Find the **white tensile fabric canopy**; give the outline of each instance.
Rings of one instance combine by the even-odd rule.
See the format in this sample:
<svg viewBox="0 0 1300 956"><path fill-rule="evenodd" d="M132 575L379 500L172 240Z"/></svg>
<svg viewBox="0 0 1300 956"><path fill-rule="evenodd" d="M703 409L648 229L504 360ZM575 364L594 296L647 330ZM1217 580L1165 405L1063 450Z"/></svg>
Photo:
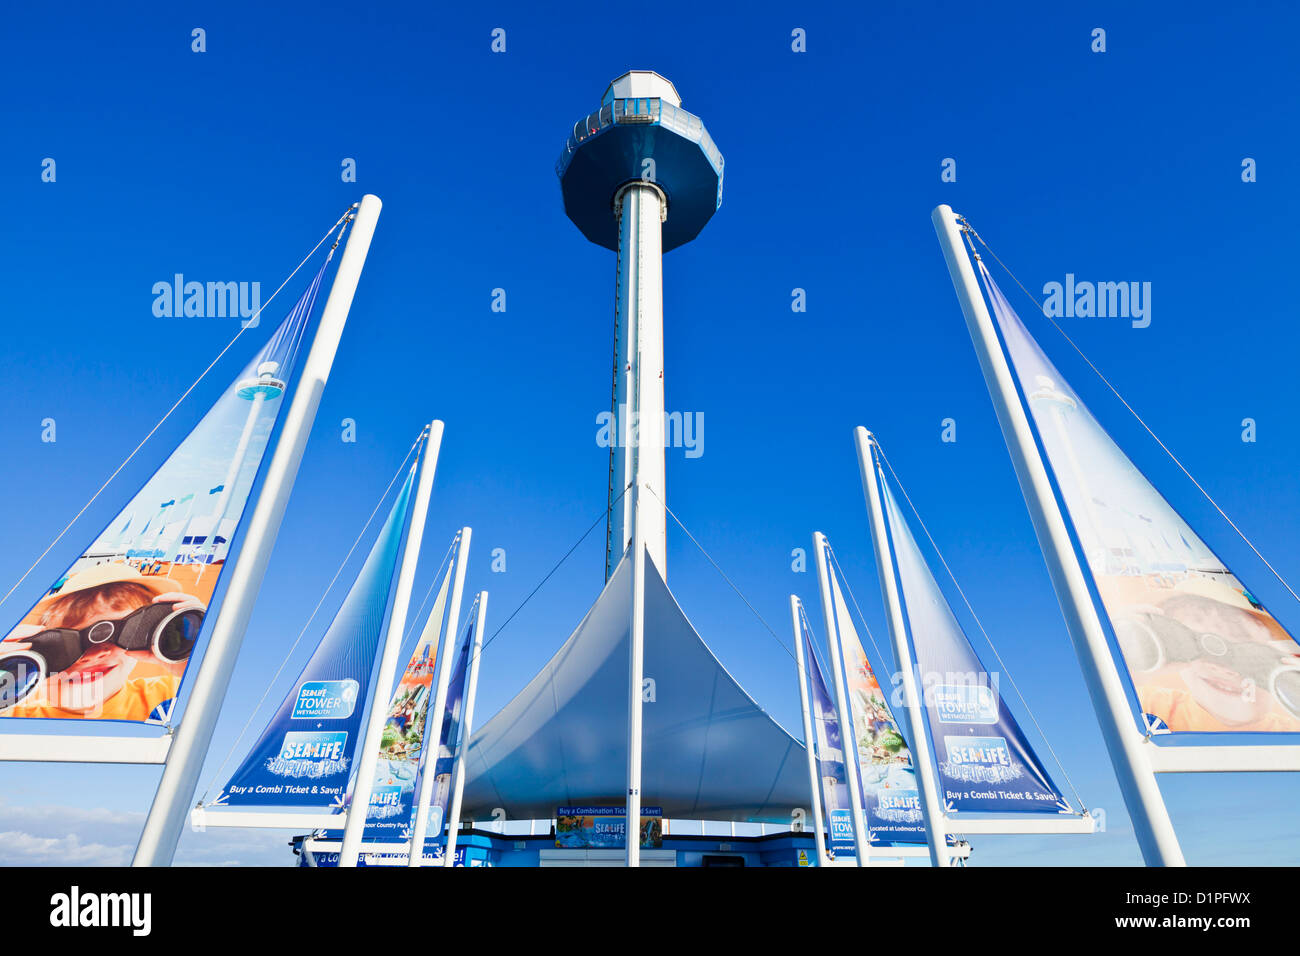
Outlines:
<svg viewBox="0 0 1300 956"><path fill-rule="evenodd" d="M646 561L644 677L654 680L655 701L644 704L642 803L675 818L789 823L793 809L811 805L804 747L770 717L727 672L688 621L651 560ZM621 805L625 802L627 751L627 684L633 565L626 554L584 620L535 678L470 739L463 818L486 820L500 807L510 819L549 819L563 805Z"/></svg>

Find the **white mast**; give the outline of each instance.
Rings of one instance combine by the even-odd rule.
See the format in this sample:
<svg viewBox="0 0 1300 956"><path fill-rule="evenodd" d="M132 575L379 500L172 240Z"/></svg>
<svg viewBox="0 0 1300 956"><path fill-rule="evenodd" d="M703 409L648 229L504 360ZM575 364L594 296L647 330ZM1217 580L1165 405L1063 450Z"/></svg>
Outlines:
<svg viewBox="0 0 1300 956"><path fill-rule="evenodd" d="M801 619L802 606L798 596L790 595L792 625L796 651L802 722L810 783L814 832L818 866L826 866L827 860L821 798L821 785L815 752L815 742L810 713L808 679L804 649L803 629Z"/></svg>
<svg viewBox="0 0 1300 956"><path fill-rule="evenodd" d="M379 746L387 716L389 700L396 673L423 536L444 428L442 421L434 420L426 431L428 443L421 463L415 498L403 550L392 608L380 655L380 661L365 725L354 754L355 774L351 803L347 813L339 860L339 867L353 867L357 864L374 782Z"/></svg>
<svg viewBox="0 0 1300 956"><path fill-rule="evenodd" d="M422 770L420 777L420 789L414 812L414 819L408 851L408 867L421 867L428 822L428 816L436 773L438 754L457 635L472 534L471 527L464 527L460 532L452 594L443 641L437 652L434 700L426 712L420 759Z"/></svg>
<svg viewBox="0 0 1300 956"><path fill-rule="evenodd" d="M960 228L952 209L940 204L931 215L999 421L1063 614L1145 862L1153 866L1184 866L1185 861L1138 729L1132 717L1122 681L1108 646L1105 633L1033 437L1030 425L981 291L978 280L963 247Z"/></svg>
<svg viewBox="0 0 1300 956"><path fill-rule="evenodd" d="M449 810L448 831L443 864L446 868L454 866L466 772L465 766L468 746L472 734L473 718L480 658L482 649L488 599L488 591L481 591L477 597L477 613L473 643L470 649L460 735L455 757Z"/></svg>
<svg viewBox="0 0 1300 956"><path fill-rule="evenodd" d="M842 750L853 822L857 866L869 865L870 846L864 816L856 740L856 729L844 686L842 645L836 620L829 577L830 571L826 559L827 542L822 532L814 532L813 539L820 593L830 652L837 714L839 718Z"/></svg>
<svg viewBox="0 0 1300 956"><path fill-rule="evenodd" d="M252 512L240 556L231 572L230 582L173 744L132 863L137 866L159 866L171 863L251 613L289 497L354 296L382 205L378 197L366 194L360 204L271 461L260 496Z"/></svg>
<svg viewBox="0 0 1300 956"><path fill-rule="evenodd" d="M924 713L913 664L886 531L885 521L871 448L872 435L859 425L854 432L877 567L895 657L903 687L911 734L911 751L920 788L921 805L931 863L935 867L950 866L945 827L946 818L931 749L929 729Z"/></svg>

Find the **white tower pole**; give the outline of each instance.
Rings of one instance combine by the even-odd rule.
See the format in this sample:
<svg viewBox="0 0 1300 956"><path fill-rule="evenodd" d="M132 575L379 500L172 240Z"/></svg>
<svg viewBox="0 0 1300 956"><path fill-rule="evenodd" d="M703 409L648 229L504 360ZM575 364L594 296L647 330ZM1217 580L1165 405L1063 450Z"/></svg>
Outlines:
<svg viewBox="0 0 1300 956"><path fill-rule="evenodd" d="M940 204L931 215L999 421L1063 614L1145 862L1152 866L1182 866L1186 864L1147 754L1143 752L1143 739L1132 718L1124 688L1097 611L1033 437L1025 408L1020 400L975 273L964 250L959 226L951 208Z"/></svg>
<svg viewBox="0 0 1300 956"><path fill-rule="evenodd" d="M808 679L804 648L803 630L801 619L801 602L797 596L790 595L792 625L796 651L802 722L810 784L817 866L825 866L827 859L821 798L821 785L815 752L815 742L810 713Z"/></svg>
<svg viewBox="0 0 1300 956"><path fill-rule="evenodd" d="M356 767L352 798L347 814L339 860L339 867L355 867L358 861L378 760L378 750L388 712L390 699L405 631L411 595L418 563L444 428L442 421L435 420L427 427L427 444L421 465L414 503L400 565L392 609L381 650L380 661L364 729L357 746L355 763Z"/></svg>
<svg viewBox="0 0 1300 956"><path fill-rule="evenodd" d="M885 519L871 450L872 436L865 428L857 427L854 433L877 567L894 652L903 686L911 733L911 751L919 780L922 810L931 862L935 867L947 867L951 861L947 850L945 811L932 754L928 722L925 717L897 587L893 561L887 537Z"/></svg>
<svg viewBox="0 0 1300 956"><path fill-rule="evenodd" d="M163 866L171 863L258 592L357 287L382 205L377 196L366 195L360 204L290 406L259 497L251 515L240 556L232 570L229 585L180 724L175 733L168 759L133 859L135 866Z"/></svg>
<svg viewBox="0 0 1300 956"><path fill-rule="evenodd" d="M614 487L629 489L610 516L611 560L630 540L634 573L629 653L627 807L625 838L626 866L639 867L642 759L645 583L647 556L666 580L666 526L662 302L662 223L667 215L663 192L650 181L638 181L622 188L614 200L619 222L619 265L617 294L620 314L625 320L618 344L620 367L615 386L623 447L614 455Z"/></svg>
<svg viewBox="0 0 1300 956"><path fill-rule="evenodd" d="M619 222L617 298L620 325L616 345L615 411L618 415L618 446L612 449L612 497L624 493L610 513L610 563L609 574L631 541L635 503L629 487L635 475L639 487L648 486L654 494L638 498L645 542L659 573L667 580L666 549L663 318L662 271L662 223L667 213L663 194L655 184L642 181L625 186L614 200Z"/></svg>
<svg viewBox="0 0 1300 956"><path fill-rule="evenodd" d="M477 597L477 613L473 643L470 650L460 735L455 756L449 813L447 842L444 854L444 867L454 867L466 772L466 761L467 751L472 732L478 673L487 611L488 591L481 591Z"/></svg>
<svg viewBox="0 0 1300 956"><path fill-rule="evenodd" d="M436 662L436 691L430 710L426 712L425 731L422 740L420 788L408 852L408 867L421 867L428 822L428 816L436 773L438 754L457 635L472 534L470 526L461 530L457 555L454 581L446 628Z"/></svg>
<svg viewBox="0 0 1300 956"><path fill-rule="evenodd" d="M830 652L837 714L839 718L842 748L853 823L857 866L867 866L869 862L870 846L863 810L855 726L846 693L841 640L836 620L829 577L830 571L826 559L827 542L822 532L814 532L813 539L820 593Z"/></svg>

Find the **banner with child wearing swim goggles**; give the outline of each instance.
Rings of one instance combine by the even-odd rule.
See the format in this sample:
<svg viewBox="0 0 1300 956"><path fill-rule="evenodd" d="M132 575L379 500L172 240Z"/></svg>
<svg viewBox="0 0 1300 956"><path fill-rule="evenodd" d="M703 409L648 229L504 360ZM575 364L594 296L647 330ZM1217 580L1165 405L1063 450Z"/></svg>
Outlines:
<svg viewBox="0 0 1300 956"><path fill-rule="evenodd" d="M293 363L320 286L323 267L270 340L128 504L9 632L0 639L0 717L167 722L258 472L281 406Z"/></svg>

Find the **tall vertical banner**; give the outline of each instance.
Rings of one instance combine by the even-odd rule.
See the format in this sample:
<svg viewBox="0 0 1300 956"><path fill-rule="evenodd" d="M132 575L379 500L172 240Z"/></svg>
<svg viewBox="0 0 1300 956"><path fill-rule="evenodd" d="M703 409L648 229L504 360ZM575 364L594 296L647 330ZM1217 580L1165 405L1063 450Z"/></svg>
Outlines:
<svg viewBox="0 0 1300 956"><path fill-rule="evenodd" d="M840 725L831 696L814 652L814 647L806 627L801 627L809 676L809 706L814 738L815 753L819 784L830 837L829 849L837 855L855 855L856 850L853 831L853 821L848 788L848 780Z"/></svg>
<svg viewBox="0 0 1300 956"><path fill-rule="evenodd" d="M475 628L477 601L470 610L463 638L459 642L457 655L448 686L441 733L436 750L432 751L433 763L431 768L427 762L422 772L434 774L434 786L430 803L426 844L431 841L439 848L445 844L444 828L450 800L450 792L462 717L467 675ZM442 858L441 848L434 852L435 859ZM449 621L447 627L454 627L457 622Z"/></svg>
<svg viewBox="0 0 1300 956"><path fill-rule="evenodd" d="M857 749L866 822L872 844L901 843L925 843L925 833L918 786L908 745L900 731L858 636L833 569L828 566L834 610L843 648L849 706L854 722L853 735Z"/></svg>
<svg viewBox="0 0 1300 956"><path fill-rule="evenodd" d="M1001 696L995 674L991 675L980 661L932 575L883 475L879 477L895 562L920 679L924 711L933 742L946 811L1069 813L1071 809L1054 785Z"/></svg>
<svg viewBox="0 0 1300 956"><path fill-rule="evenodd" d="M213 804L218 805L342 808L360 730L366 710L376 653L384 628L394 572L399 555L416 469L412 467L361 571L321 641L264 732Z"/></svg>
<svg viewBox="0 0 1300 956"><path fill-rule="evenodd" d="M980 262L980 272L1013 367L1116 640L1150 732L1300 732L1300 645L1198 536L1112 440L1039 347Z"/></svg>
<svg viewBox="0 0 1300 956"><path fill-rule="evenodd" d="M373 842L395 842L409 840L428 710L431 706L439 640L442 634L453 564L449 564L430 614L392 697L379 747L379 755L363 839Z"/></svg>
<svg viewBox="0 0 1300 956"><path fill-rule="evenodd" d="M107 720L158 723L168 722L192 653L202 633L206 615L267 448L324 273L324 264L270 340L131 500L0 642L0 717Z"/></svg>

